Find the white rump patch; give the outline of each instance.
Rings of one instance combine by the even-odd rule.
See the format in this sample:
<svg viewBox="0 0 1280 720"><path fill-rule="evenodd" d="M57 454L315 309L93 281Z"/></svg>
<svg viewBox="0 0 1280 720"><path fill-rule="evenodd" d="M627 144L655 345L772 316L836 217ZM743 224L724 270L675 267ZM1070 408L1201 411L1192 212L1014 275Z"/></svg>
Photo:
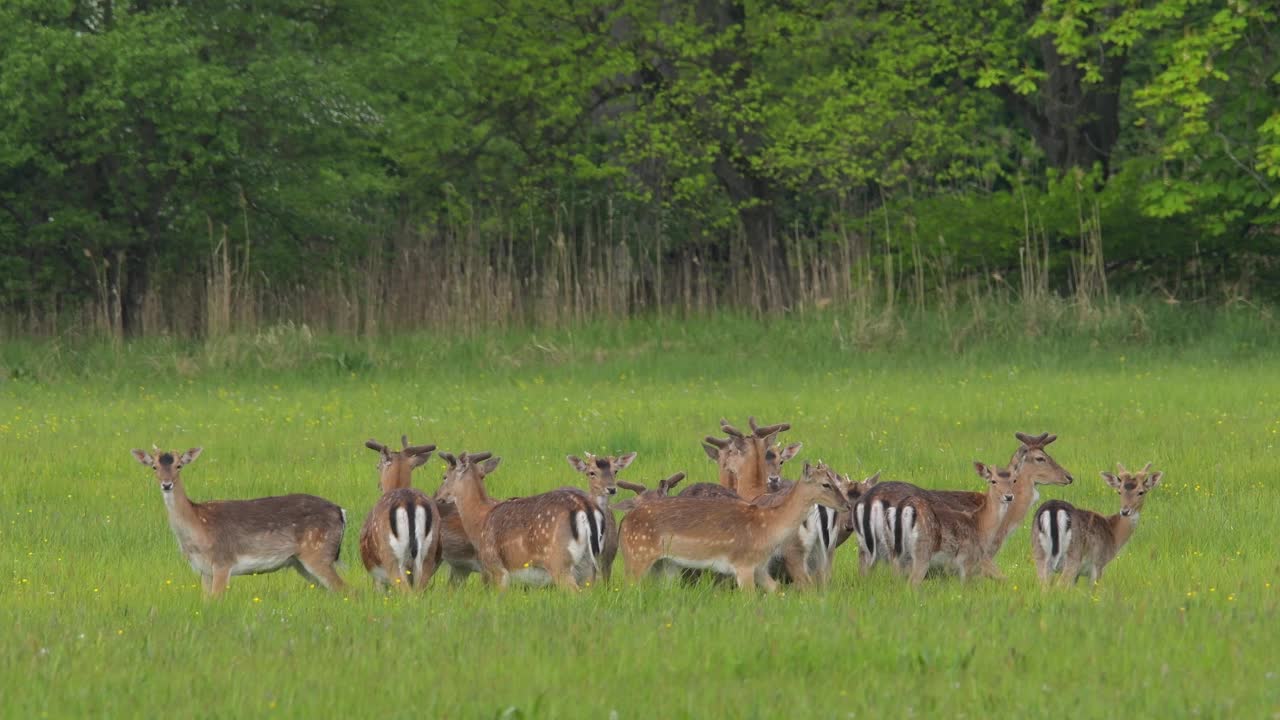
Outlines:
<svg viewBox="0 0 1280 720"><path fill-rule="evenodd" d="M398 507L394 514L394 530L388 534L388 540L395 562L396 566L401 573L409 567L408 549L410 544L409 523L408 511L403 507Z"/></svg>

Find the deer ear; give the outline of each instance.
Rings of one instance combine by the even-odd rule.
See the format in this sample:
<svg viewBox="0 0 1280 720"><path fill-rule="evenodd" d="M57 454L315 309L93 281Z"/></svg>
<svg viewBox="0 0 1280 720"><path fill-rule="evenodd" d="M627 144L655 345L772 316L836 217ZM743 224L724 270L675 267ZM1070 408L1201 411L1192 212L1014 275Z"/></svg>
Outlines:
<svg viewBox="0 0 1280 720"><path fill-rule="evenodd" d="M1115 489L1119 490L1122 486L1122 481L1114 474L1103 470L1100 475L1108 485Z"/></svg>
<svg viewBox="0 0 1280 720"><path fill-rule="evenodd" d="M780 453L779 460L780 464L789 461L795 457L802 447L802 443L798 442L789 445Z"/></svg>
<svg viewBox="0 0 1280 720"><path fill-rule="evenodd" d="M180 459L180 464L185 466L195 461L202 453L202 447L194 447L183 453Z"/></svg>
<svg viewBox="0 0 1280 720"><path fill-rule="evenodd" d="M136 459L143 465L149 467L154 467L154 459L146 452L140 449L133 449L131 452L132 456Z"/></svg>
<svg viewBox="0 0 1280 720"><path fill-rule="evenodd" d="M702 443L702 447L707 456L714 461L719 461L719 452L717 448L707 443Z"/></svg>
<svg viewBox="0 0 1280 720"><path fill-rule="evenodd" d="M630 452L617 458L614 462L614 472L619 471L630 466L637 456L637 452Z"/></svg>
<svg viewBox="0 0 1280 720"><path fill-rule="evenodd" d="M574 470L580 473L585 473L589 470L589 466L584 461L578 457L573 455L566 456L566 460Z"/></svg>
<svg viewBox="0 0 1280 720"><path fill-rule="evenodd" d="M496 470L501 461L501 457L492 457L482 463L480 470L482 475L487 476Z"/></svg>
<svg viewBox="0 0 1280 720"><path fill-rule="evenodd" d="M1163 477L1163 471L1158 471L1153 473L1152 473L1144 480L1143 485L1144 488L1149 489L1159 484Z"/></svg>
<svg viewBox="0 0 1280 720"><path fill-rule="evenodd" d="M877 471L877 472L863 481L865 487L869 488L875 486L880 480L881 471Z"/></svg>
<svg viewBox="0 0 1280 720"><path fill-rule="evenodd" d="M801 479L803 482L810 483L814 482L812 475L812 467L809 462L806 461L803 466L802 470Z"/></svg>
<svg viewBox="0 0 1280 720"><path fill-rule="evenodd" d="M990 467L979 461L974 461L973 465L978 475L989 480L991 473Z"/></svg>

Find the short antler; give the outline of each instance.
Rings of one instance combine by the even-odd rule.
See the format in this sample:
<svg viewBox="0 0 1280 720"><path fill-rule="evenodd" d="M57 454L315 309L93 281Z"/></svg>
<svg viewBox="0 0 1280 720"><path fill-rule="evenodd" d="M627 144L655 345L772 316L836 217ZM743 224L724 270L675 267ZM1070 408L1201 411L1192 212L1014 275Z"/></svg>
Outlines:
<svg viewBox="0 0 1280 720"><path fill-rule="evenodd" d="M628 481L618 480L615 485L624 489L629 490L637 494L647 491L646 486L637 483L633 483Z"/></svg>
<svg viewBox="0 0 1280 720"><path fill-rule="evenodd" d="M686 473L682 472L678 472L659 482L659 487L664 493L669 491L686 477Z"/></svg>
<svg viewBox="0 0 1280 720"><path fill-rule="evenodd" d="M745 437L741 431L729 424L726 418L721 418L720 423L722 431L734 438L741 439Z"/></svg>
<svg viewBox="0 0 1280 720"><path fill-rule="evenodd" d="M722 439L711 436L707 436L704 438L705 442L718 448L724 448L728 446L731 441L727 439Z"/></svg>
<svg viewBox="0 0 1280 720"><path fill-rule="evenodd" d="M407 435L402 435L402 454L411 456L428 453L436 450L436 445L430 444L411 446L408 444Z"/></svg>
<svg viewBox="0 0 1280 720"><path fill-rule="evenodd" d="M1117 461L1117 469L1120 474L1128 474L1129 471L1125 468L1121 462Z"/></svg>
<svg viewBox="0 0 1280 720"><path fill-rule="evenodd" d="M789 430L791 426L787 423L783 423L762 427L757 427L753 418L749 418L755 435L760 438L764 438L774 433Z"/></svg>
<svg viewBox="0 0 1280 720"><path fill-rule="evenodd" d="M365 446L373 450L384 453L388 452L386 446L378 442L376 439L371 438L365 442Z"/></svg>
<svg viewBox="0 0 1280 720"><path fill-rule="evenodd" d="M487 460L493 456L492 451L480 452L482 453L468 454L464 453L462 457L464 462L469 462L473 464Z"/></svg>
<svg viewBox="0 0 1280 720"><path fill-rule="evenodd" d="M1150 470L1153 464L1153 461L1149 461L1142 469L1140 472L1143 474L1147 474Z"/></svg>

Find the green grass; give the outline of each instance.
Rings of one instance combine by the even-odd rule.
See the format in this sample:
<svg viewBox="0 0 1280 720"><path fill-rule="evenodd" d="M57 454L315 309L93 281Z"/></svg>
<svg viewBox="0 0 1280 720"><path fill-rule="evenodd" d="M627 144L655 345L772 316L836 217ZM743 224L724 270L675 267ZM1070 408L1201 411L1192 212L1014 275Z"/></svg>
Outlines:
<svg viewBox="0 0 1280 720"><path fill-rule="evenodd" d="M904 326L898 340L861 348L824 317L759 325L740 319L690 325L641 321L624 327L450 341L426 336L365 342L309 338L296 348L214 362L209 347L150 341L111 351L19 342L0 350L11 379L0 387L0 717L209 716L494 717L621 717L981 717L1018 715L1268 717L1280 712L1276 467L1280 448L1280 365L1273 337L1231 320L1170 315L1144 331L1049 332L1008 345L929 343L927 330ZM376 498L375 455L361 445L369 436L438 443L443 450L493 450L505 460L490 480L493 494L518 494L577 482L564 454L637 450L640 458L621 477L646 483L685 469L692 481L714 480L714 468L697 446L722 414L743 425L748 414L794 424L783 439L804 441L801 459L823 459L842 470L950 487L978 487L970 460L1004 461L1015 448L1014 431L1060 434L1050 451L1078 480L1041 494L1111 513L1117 501L1096 474L1120 460L1132 468L1153 459L1166 478L1150 497L1138 531L1098 588L1044 594L1035 586L1025 523L997 560L1010 577L1004 583L930 580L916 593L886 571L861 579L851 543L837 557L834 585L824 591L749 595L713 587L613 586L571 596L548 590L490 593L475 580L455 593L438 580L421 598L386 597L373 592L355 551L359 523ZM343 572L354 588L346 598L312 590L294 573L236 578L221 602L205 601L168 528L156 481L127 451L152 444L206 451L183 475L196 500L311 491L349 509ZM433 489L444 467L435 458L416 477Z"/></svg>

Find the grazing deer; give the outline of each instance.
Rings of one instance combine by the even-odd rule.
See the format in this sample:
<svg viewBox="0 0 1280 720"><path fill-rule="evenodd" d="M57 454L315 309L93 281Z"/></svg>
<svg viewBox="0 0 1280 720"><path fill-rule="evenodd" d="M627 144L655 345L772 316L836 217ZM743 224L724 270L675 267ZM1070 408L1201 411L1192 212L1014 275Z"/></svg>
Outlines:
<svg viewBox="0 0 1280 720"><path fill-rule="evenodd" d="M310 581L335 591L343 589L344 583L333 567L339 556L346 520L344 511L337 505L314 495L298 494L243 500L230 500L195 503L188 498L179 471L200 457L203 448L195 447L181 454L155 449L152 455L136 448L130 452L140 463L155 470L171 525L183 555L201 576L205 593L219 597L227 588L230 576L268 573L291 566Z"/></svg>
<svg viewBox="0 0 1280 720"><path fill-rule="evenodd" d="M436 445L409 446L406 436L402 436L402 450L394 451L373 439L366 441L365 446L379 453L378 471L381 497L370 512L361 529L359 545L362 561L378 586L385 590L391 584L405 591L424 588L433 576L441 560L440 517L435 502L424 493L411 487L411 472L427 462Z"/></svg>
<svg viewBox="0 0 1280 720"><path fill-rule="evenodd" d="M919 586L930 568L953 568L963 583L977 570L990 577L1003 577L995 567L987 550L992 536L998 531L1001 521L1014 499L1016 476L1012 471L975 462L974 466L980 476L988 481L989 487L977 509L969 511L958 510L953 506L919 494L910 495L903 499L889 518L894 546L894 555L900 568L908 570L911 585Z"/></svg>
<svg viewBox="0 0 1280 720"><path fill-rule="evenodd" d="M815 502L837 509L847 509L848 499L835 484L806 467L800 481L781 493L781 498L750 502L721 498L656 498L643 503L626 516L620 531L620 544L629 578L633 581L640 579L660 560L666 560L677 566L709 570L735 576L739 588L752 589L759 583L768 591L776 590L776 582L768 575L767 564L779 546L796 531Z"/></svg>
<svg viewBox="0 0 1280 720"><path fill-rule="evenodd" d="M778 433L790 429L790 425L785 423L762 427L758 425L754 417L749 417L751 433L746 435L728 423L726 419L721 419L721 430L728 435L728 440L707 436L702 448L718 465L720 484L732 490L745 500L752 500L768 491L769 466L765 454L773 448ZM683 492L692 492L690 487Z"/></svg>
<svg viewBox="0 0 1280 720"><path fill-rule="evenodd" d="M453 455L441 452L440 456L448 466L438 497L455 504L468 537L476 547L485 576L501 590L507 588L511 579L531 584L555 583L559 587L577 590L584 576L587 580L594 575L596 559L600 550L599 509L582 491L555 491L503 501L493 500L486 492L484 478L496 470L501 460L487 453Z"/></svg>
<svg viewBox="0 0 1280 720"><path fill-rule="evenodd" d="M1139 514L1145 502L1145 495L1161 481L1164 472L1150 472L1150 461L1141 471L1130 472L1117 462L1118 473L1101 472L1101 476L1121 497L1120 512L1107 518L1095 512L1077 508L1060 500L1049 500L1037 509L1032 528L1032 553L1042 585L1049 586L1053 574L1060 573L1062 586L1074 585L1082 574L1088 573L1092 583L1096 585L1106 567L1128 541L1136 529Z"/></svg>
<svg viewBox="0 0 1280 720"><path fill-rule="evenodd" d="M634 452L616 457L606 456L597 456L584 452L585 460L572 455L565 457L571 467L587 476L590 497L596 504L601 513L602 527L602 541L599 556L599 567L603 582L607 585L611 576L611 569L618 550L618 524L608 504L608 497L617 493L617 473L629 466L638 455Z"/></svg>
<svg viewBox="0 0 1280 720"><path fill-rule="evenodd" d="M671 489L686 477L685 472L678 472L660 481L654 489L648 489L644 485L621 480L617 481L617 486L635 493L634 497L612 505L612 509L621 512L629 512L644 503L654 499L667 497Z"/></svg>
<svg viewBox="0 0 1280 720"><path fill-rule="evenodd" d="M855 530L859 536L860 556L860 570L864 575L878 562L892 559L888 516L901 501L910 495L921 495L937 506L943 505L962 512L973 512L983 501L983 493L965 491L927 490L906 482L882 482L867 492L855 506ZM990 535L988 553L994 556L1003 545L1007 537L1022 521L1038 494L1034 486L1043 484L1066 485L1073 483L1073 476L1056 462L1044 449L1058 437L1047 433L1033 436L1018 432L1014 434L1021 444L1011 457L1009 465L1018 480L1015 497L997 531Z"/></svg>

